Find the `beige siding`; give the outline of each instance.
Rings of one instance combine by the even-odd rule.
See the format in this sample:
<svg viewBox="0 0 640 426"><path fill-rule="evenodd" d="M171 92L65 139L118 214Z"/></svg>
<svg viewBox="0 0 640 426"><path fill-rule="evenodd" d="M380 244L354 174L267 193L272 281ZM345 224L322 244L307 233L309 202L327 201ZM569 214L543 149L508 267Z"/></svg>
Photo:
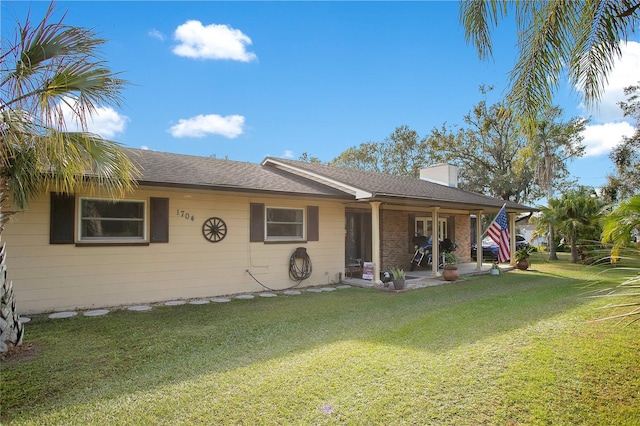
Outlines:
<svg viewBox="0 0 640 426"><path fill-rule="evenodd" d="M313 265L313 274L302 286L320 285L337 282L344 267L344 206L338 202L297 198L274 198L226 193L174 191L141 188L132 196L126 198L147 200L151 197L169 197L169 243L158 243L142 246L77 247L73 245L49 245L49 226L50 210L48 193L30 204L27 211L15 214L2 235L7 245L9 278L13 281L19 312L31 313L158 302L167 300L208 297L264 290L262 286L252 279L247 270L266 286L275 289L283 289L295 284L288 276L289 258L297 246L306 247ZM252 201L274 206L297 208L315 204L320 210L320 241L302 242L271 244L249 242L249 206ZM228 232L224 240L213 244L204 238L201 230L204 220L214 216L222 218L227 224ZM196 218L189 221L180 215L181 210Z"/></svg>

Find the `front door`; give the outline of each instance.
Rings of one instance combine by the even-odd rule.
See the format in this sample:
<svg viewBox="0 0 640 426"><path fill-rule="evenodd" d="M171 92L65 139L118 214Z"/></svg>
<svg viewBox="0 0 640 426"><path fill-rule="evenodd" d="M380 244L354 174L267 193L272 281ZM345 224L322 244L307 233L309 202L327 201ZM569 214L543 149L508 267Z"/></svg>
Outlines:
<svg viewBox="0 0 640 426"><path fill-rule="evenodd" d="M372 257L371 244L371 213L365 212L346 212L345 240L345 247L346 259L347 265L358 258L361 262L370 261Z"/></svg>

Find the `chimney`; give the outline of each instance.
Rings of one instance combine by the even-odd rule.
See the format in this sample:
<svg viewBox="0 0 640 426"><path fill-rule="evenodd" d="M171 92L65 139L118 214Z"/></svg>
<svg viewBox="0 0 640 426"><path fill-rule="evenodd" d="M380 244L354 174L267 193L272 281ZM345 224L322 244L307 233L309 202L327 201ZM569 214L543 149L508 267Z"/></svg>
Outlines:
<svg viewBox="0 0 640 426"><path fill-rule="evenodd" d="M458 179L457 166L446 164L438 164L420 169L420 179L441 185L458 188Z"/></svg>

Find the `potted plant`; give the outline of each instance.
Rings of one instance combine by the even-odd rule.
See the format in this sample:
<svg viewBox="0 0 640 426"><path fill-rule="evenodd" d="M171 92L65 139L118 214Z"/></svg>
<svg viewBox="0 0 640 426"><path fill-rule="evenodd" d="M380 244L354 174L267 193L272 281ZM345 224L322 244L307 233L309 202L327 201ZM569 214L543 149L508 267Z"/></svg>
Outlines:
<svg viewBox="0 0 640 426"><path fill-rule="evenodd" d="M448 281L455 281L459 278L459 274L457 264L459 260L453 253L449 252L443 254L443 258L444 262L443 269L443 278Z"/></svg>
<svg viewBox="0 0 640 426"><path fill-rule="evenodd" d="M516 268L523 270L527 270L530 265L529 259L530 255L534 250L531 246L526 246L519 249L515 252Z"/></svg>
<svg viewBox="0 0 640 426"><path fill-rule="evenodd" d="M393 278L394 287L396 290L400 290L404 289L406 280L406 276L405 272L402 268L398 267L392 267L390 270L391 274Z"/></svg>
<svg viewBox="0 0 640 426"><path fill-rule="evenodd" d="M499 267L497 262L494 262L491 267L490 272L491 275L499 275L500 271Z"/></svg>

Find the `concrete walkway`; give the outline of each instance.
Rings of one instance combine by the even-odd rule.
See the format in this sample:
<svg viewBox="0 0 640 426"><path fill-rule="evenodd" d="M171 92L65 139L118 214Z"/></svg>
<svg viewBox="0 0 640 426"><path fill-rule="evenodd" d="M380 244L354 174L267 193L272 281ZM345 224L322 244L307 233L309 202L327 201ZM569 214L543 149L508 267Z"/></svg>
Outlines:
<svg viewBox="0 0 640 426"><path fill-rule="evenodd" d="M419 268L414 271L405 271L407 277L405 286L405 290L409 290L444 284L448 282L440 276L435 276L431 269ZM478 271L476 261L469 263L461 263L457 265L460 278L458 281L462 281L463 276L489 274L491 269L492 263L483 263L481 269ZM341 280L346 284L359 287L370 288L375 288L380 286L375 284L370 280L366 280L358 278L347 278ZM509 265L499 265L501 273L514 269L514 267Z"/></svg>

